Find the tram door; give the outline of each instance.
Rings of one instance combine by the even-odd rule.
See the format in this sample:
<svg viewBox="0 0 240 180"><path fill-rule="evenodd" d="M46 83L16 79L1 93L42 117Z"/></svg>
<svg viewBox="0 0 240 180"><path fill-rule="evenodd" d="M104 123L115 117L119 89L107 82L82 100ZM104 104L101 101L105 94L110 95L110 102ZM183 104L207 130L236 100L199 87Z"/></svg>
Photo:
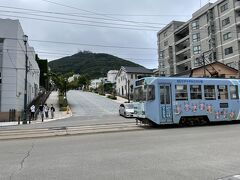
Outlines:
<svg viewBox="0 0 240 180"><path fill-rule="evenodd" d="M169 84L160 84L160 117L161 115L160 120L162 122L171 122L173 121L172 116L172 107L171 90L171 85Z"/></svg>

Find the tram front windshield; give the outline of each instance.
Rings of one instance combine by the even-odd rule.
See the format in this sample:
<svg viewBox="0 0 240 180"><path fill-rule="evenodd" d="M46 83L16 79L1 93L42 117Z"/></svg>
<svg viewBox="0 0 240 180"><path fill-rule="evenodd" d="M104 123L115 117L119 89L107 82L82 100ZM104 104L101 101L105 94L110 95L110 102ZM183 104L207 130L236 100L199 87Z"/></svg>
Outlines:
<svg viewBox="0 0 240 180"><path fill-rule="evenodd" d="M146 101L146 86L142 86L134 88L134 93L133 98L135 102L144 101Z"/></svg>

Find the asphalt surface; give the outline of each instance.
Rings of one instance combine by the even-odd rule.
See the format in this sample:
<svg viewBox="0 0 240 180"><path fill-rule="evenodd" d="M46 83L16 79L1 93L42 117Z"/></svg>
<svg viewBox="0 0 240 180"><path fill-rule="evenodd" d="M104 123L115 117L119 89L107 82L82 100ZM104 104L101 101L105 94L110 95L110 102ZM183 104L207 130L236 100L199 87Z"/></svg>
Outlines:
<svg viewBox="0 0 240 180"><path fill-rule="evenodd" d="M240 173L240 128L239 124L234 124L230 125L225 125L185 128L160 128L149 130L118 133L113 133L63 137L4 141L0 142L0 180L10 179L15 180L32 180L55 179L59 180L74 179L82 179L86 180L99 179L107 180L118 179L144 180L148 179L187 180L204 180L215 179L226 176Z"/></svg>
<svg viewBox="0 0 240 180"><path fill-rule="evenodd" d="M50 122L46 122L38 124L30 124L18 126L14 126L0 127L0 130L13 129L25 129L44 128L63 127L76 126L87 125L102 124L117 123L134 122L134 119L128 119L118 116L119 103L113 101L103 96L98 95L93 93L80 91L76 91L72 90L73 91L68 91L67 96L73 115L72 117L65 119L58 120Z"/></svg>
<svg viewBox="0 0 240 180"><path fill-rule="evenodd" d="M233 175L240 174L240 123L236 124L227 124L185 128L169 127L148 128L137 131L93 134L44 138L13 140L6 140L0 141L0 180L30 180L54 179L58 180L75 179L82 179L86 180L99 179L108 180L117 179L146 180L144 179L197 180L206 180L219 178ZM77 91L70 91L68 94L68 99L73 111L73 117L66 119L46 123L13 127L28 129L47 127L79 126L84 125L105 124L124 123L133 122L135 119L127 119L123 118L118 115L118 108L119 104L99 95Z"/></svg>

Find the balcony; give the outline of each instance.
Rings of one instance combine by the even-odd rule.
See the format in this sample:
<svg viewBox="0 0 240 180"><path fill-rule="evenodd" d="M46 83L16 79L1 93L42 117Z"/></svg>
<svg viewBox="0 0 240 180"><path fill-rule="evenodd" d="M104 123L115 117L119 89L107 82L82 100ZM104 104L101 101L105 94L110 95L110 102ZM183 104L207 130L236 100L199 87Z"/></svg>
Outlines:
<svg viewBox="0 0 240 180"><path fill-rule="evenodd" d="M181 39L174 44L177 45L189 39L189 35L187 35L187 36Z"/></svg>
<svg viewBox="0 0 240 180"><path fill-rule="evenodd" d="M175 64L178 66L179 65L185 64L189 62L191 62L191 58L190 58L183 60Z"/></svg>
<svg viewBox="0 0 240 180"><path fill-rule="evenodd" d="M182 64L176 66L176 72L177 74L185 72L191 69L191 60L190 62L186 62Z"/></svg>
<svg viewBox="0 0 240 180"><path fill-rule="evenodd" d="M187 38L185 37L189 36L189 30L188 23L186 26L178 30L175 34L175 40L176 42L181 41L181 40Z"/></svg>
<svg viewBox="0 0 240 180"><path fill-rule="evenodd" d="M191 55L190 50L189 50L185 51L185 52L180 54L176 56L176 63L180 63L181 65L181 62L186 61L186 60L191 58Z"/></svg>
<svg viewBox="0 0 240 180"><path fill-rule="evenodd" d="M187 47L183 49L177 52L176 51L176 56L180 55L180 54L184 53L189 50L190 50L190 47Z"/></svg>
<svg viewBox="0 0 240 180"><path fill-rule="evenodd" d="M235 4L235 10L240 10L240 1L236 1Z"/></svg>

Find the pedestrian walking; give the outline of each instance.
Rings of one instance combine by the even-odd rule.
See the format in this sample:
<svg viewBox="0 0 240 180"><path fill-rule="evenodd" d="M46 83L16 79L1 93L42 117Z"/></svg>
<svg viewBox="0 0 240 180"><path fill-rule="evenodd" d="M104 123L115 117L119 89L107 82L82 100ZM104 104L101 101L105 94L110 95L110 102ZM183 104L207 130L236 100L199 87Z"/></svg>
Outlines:
<svg viewBox="0 0 240 180"><path fill-rule="evenodd" d="M32 105L30 108L30 112L31 114L29 120L29 125L31 122L31 120L34 120L35 112L35 105Z"/></svg>
<svg viewBox="0 0 240 180"><path fill-rule="evenodd" d="M50 107L51 115L52 120L54 117L55 107L54 109L53 104L51 104L51 109Z"/></svg>
<svg viewBox="0 0 240 180"><path fill-rule="evenodd" d="M44 110L45 116L47 119L48 117L49 108L46 103L44 106Z"/></svg>
<svg viewBox="0 0 240 180"><path fill-rule="evenodd" d="M44 107L42 103L39 107L39 111L42 122L43 122L44 118Z"/></svg>

